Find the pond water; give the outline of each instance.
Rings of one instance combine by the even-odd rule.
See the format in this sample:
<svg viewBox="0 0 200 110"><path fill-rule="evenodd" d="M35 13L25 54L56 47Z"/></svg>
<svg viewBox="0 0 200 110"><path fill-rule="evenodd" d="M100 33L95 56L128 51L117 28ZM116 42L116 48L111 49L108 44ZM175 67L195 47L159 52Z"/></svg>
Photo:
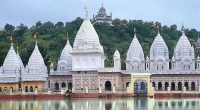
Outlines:
<svg viewBox="0 0 200 110"><path fill-rule="evenodd" d="M144 97L142 98L127 98L107 99L83 99L85 98L79 99L75 99L67 100L69 99L63 100L22 100L18 101L4 100L0 100L0 110L200 110L200 99L195 98L185 99L160 99L148 98Z"/></svg>

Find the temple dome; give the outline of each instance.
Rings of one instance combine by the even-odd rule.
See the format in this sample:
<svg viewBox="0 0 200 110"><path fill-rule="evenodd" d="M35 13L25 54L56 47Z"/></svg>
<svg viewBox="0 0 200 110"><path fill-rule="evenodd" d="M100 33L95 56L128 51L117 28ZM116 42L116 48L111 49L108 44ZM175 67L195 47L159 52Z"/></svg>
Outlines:
<svg viewBox="0 0 200 110"><path fill-rule="evenodd" d="M103 6L103 3L102 6L99 10L99 14L106 15L106 10Z"/></svg>
<svg viewBox="0 0 200 110"><path fill-rule="evenodd" d="M72 58L71 51L72 53L72 48L69 42L69 41L68 39L66 45L62 51L60 58L60 60L58 62L58 71L59 69L62 70L59 68L64 68L64 70L71 70L72 68ZM65 65L64 67L62 66Z"/></svg>
<svg viewBox="0 0 200 110"><path fill-rule="evenodd" d="M19 69L19 67L21 64L21 62L20 62L18 57L14 49L13 48L13 43L11 43L11 46L5 59L3 65L3 70L16 70L18 67Z"/></svg>
<svg viewBox="0 0 200 110"><path fill-rule="evenodd" d="M89 20L87 19L85 19L80 28L76 36L73 47L73 52L99 52L104 53L103 50L103 45L102 47L99 41L99 38L93 26Z"/></svg>
<svg viewBox="0 0 200 110"><path fill-rule="evenodd" d="M71 58L71 54L70 53L72 52L72 48L69 42L69 40L67 40L67 42L63 50L62 51L60 58L60 60L70 60Z"/></svg>
<svg viewBox="0 0 200 110"><path fill-rule="evenodd" d="M116 58L120 58L120 54L118 50L116 50L114 54L115 59Z"/></svg>
<svg viewBox="0 0 200 110"><path fill-rule="evenodd" d="M131 59L136 57L137 58L138 58L142 61L144 61L144 55L143 50L136 36L136 34L135 34L130 46L127 53L127 58L125 59L130 60L131 60Z"/></svg>
<svg viewBox="0 0 200 110"><path fill-rule="evenodd" d="M165 59L169 59L169 53L168 48L165 42L159 32L158 30L158 33L151 46L150 51L150 60L152 60L159 56L161 56L165 58Z"/></svg>
<svg viewBox="0 0 200 110"><path fill-rule="evenodd" d="M193 55L192 59L194 56L194 52L193 48L190 43L184 32L183 31L182 35L179 40L174 50L174 53L175 59L181 59L185 56L192 56Z"/></svg>
<svg viewBox="0 0 200 110"><path fill-rule="evenodd" d="M32 69L36 70L34 69L44 69L42 70L47 71L47 69L44 62L43 58L38 48L37 41L36 41L35 45L35 49L33 50L32 55L31 55L28 63L28 67L30 70Z"/></svg>

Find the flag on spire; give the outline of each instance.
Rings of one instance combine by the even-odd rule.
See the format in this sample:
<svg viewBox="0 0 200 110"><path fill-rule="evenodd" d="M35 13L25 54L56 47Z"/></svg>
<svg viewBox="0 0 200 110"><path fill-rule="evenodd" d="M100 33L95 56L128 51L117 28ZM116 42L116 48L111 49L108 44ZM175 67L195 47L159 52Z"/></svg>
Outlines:
<svg viewBox="0 0 200 110"><path fill-rule="evenodd" d="M159 25L157 25L156 28L159 29Z"/></svg>
<svg viewBox="0 0 200 110"><path fill-rule="evenodd" d="M87 10L87 8L88 7L84 6L84 10Z"/></svg>
<svg viewBox="0 0 200 110"><path fill-rule="evenodd" d="M13 40L11 35L10 37L10 41L12 41Z"/></svg>
<svg viewBox="0 0 200 110"><path fill-rule="evenodd" d="M34 35L34 39L38 38L37 37L35 33Z"/></svg>

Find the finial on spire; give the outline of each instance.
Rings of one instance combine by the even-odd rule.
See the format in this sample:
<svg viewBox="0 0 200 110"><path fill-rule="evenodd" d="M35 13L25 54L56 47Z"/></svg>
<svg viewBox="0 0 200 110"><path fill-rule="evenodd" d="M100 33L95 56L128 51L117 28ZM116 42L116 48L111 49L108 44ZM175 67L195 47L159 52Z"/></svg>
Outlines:
<svg viewBox="0 0 200 110"><path fill-rule="evenodd" d="M84 10L86 10L86 20L88 16L88 14L87 7L85 6L84 5Z"/></svg>
<svg viewBox="0 0 200 110"><path fill-rule="evenodd" d="M184 24L183 22L181 29L182 33L184 33L185 27L184 29Z"/></svg>
<svg viewBox="0 0 200 110"><path fill-rule="evenodd" d="M160 35L159 30L159 29L160 28L158 24L156 27L158 30L158 35Z"/></svg>
<svg viewBox="0 0 200 110"><path fill-rule="evenodd" d="M136 33L136 28L134 28L134 33Z"/></svg>
<svg viewBox="0 0 200 110"><path fill-rule="evenodd" d="M9 38L9 39L11 43L11 46L13 46L13 39L11 35Z"/></svg>
<svg viewBox="0 0 200 110"><path fill-rule="evenodd" d="M69 35L67 31L66 35L67 37L67 41L69 39L68 35Z"/></svg>
<svg viewBox="0 0 200 110"><path fill-rule="evenodd" d="M159 25L158 25L156 27L159 31Z"/></svg>
<svg viewBox="0 0 200 110"><path fill-rule="evenodd" d="M35 33L34 35L34 39L38 38L37 37Z"/></svg>
<svg viewBox="0 0 200 110"><path fill-rule="evenodd" d="M103 6L103 0L102 2L102 8Z"/></svg>
<svg viewBox="0 0 200 110"><path fill-rule="evenodd" d="M13 39L11 35L10 38L11 43Z"/></svg>
<svg viewBox="0 0 200 110"><path fill-rule="evenodd" d="M134 38L136 38L136 28L134 28Z"/></svg>

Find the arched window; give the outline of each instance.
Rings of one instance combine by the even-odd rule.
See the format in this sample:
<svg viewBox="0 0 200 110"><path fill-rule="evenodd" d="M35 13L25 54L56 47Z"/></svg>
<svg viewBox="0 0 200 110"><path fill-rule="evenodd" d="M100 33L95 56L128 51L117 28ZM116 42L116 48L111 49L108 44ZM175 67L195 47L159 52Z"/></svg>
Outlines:
<svg viewBox="0 0 200 110"><path fill-rule="evenodd" d="M25 92L28 92L28 87L26 85L25 90Z"/></svg>
<svg viewBox="0 0 200 110"><path fill-rule="evenodd" d="M158 90L162 90L162 83L160 81L158 84Z"/></svg>
<svg viewBox="0 0 200 110"><path fill-rule="evenodd" d="M111 83L110 81L106 81L105 84L105 91L111 91L111 86L112 88Z"/></svg>
<svg viewBox="0 0 200 110"><path fill-rule="evenodd" d="M55 84L55 90L59 90L59 83L57 81Z"/></svg>
<svg viewBox="0 0 200 110"><path fill-rule="evenodd" d="M33 92L33 88L34 87L30 86L30 92Z"/></svg>
<svg viewBox="0 0 200 110"><path fill-rule="evenodd" d="M66 86L65 82L62 82L61 87L63 88L67 87Z"/></svg>
<svg viewBox="0 0 200 110"><path fill-rule="evenodd" d="M169 83L167 82L165 82L165 89L166 91L169 85Z"/></svg>

